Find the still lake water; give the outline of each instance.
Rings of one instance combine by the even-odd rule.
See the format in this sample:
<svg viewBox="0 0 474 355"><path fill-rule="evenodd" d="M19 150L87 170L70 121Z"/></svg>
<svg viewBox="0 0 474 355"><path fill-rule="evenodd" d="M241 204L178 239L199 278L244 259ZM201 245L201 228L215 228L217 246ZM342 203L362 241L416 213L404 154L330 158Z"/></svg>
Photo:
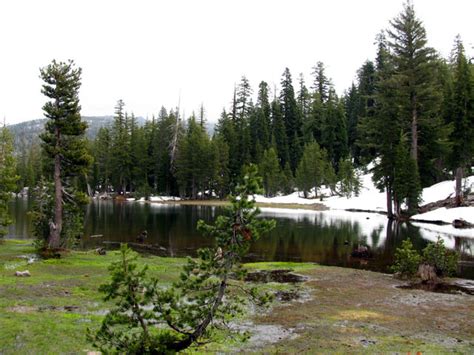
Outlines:
<svg viewBox="0 0 474 355"><path fill-rule="evenodd" d="M422 250L429 241L434 241L439 234L449 248L458 250L461 254L460 276L474 279L474 239L436 233L410 224L389 222L384 215L338 211L327 211L321 212L297 210L271 209L262 209L262 218L274 218L277 223L276 229L263 237L252 246L248 260L257 261L291 261L314 262L326 265L368 269L385 272L392 263L395 249L401 245L402 240L410 238L417 249ZM95 200L87 206L85 222L85 236L79 245L84 248L102 246L104 242L135 242L138 235L145 229L148 233L148 237L144 243L148 245L157 245L166 249L165 254L172 256L194 255L198 248L212 245L212 241L196 232L196 225L199 218L209 222L225 211L222 207L204 206L190 206L167 204L153 204L134 202L99 201ZM18 199L11 204L10 211L16 222L10 228L7 237L20 239L31 238L29 217L27 213L30 205L26 199ZM369 258L360 258L350 255L360 245L368 246L371 254ZM93 235L102 235L102 238L89 238Z"/></svg>

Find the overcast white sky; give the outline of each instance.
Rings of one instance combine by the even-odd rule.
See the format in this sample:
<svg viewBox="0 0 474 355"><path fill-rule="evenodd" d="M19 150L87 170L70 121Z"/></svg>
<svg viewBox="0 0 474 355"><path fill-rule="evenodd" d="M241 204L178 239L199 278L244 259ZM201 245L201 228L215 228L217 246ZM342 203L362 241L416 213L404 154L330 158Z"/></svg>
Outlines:
<svg viewBox="0 0 474 355"><path fill-rule="evenodd" d="M323 60L339 94L349 87L360 64L375 56L374 37L380 30L388 27L389 21L402 10L403 0L307 0L270 1L258 0L224 0L124 1L6 0L0 2L0 32L1 46L0 69L0 118L5 117L8 124L42 117L41 107L45 100L40 91L39 68L46 65L53 59L62 60L73 59L83 69L81 95L82 115L111 115L117 99L125 100L127 111L146 117L156 113L162 105L167 108L176 107L180 94L182 108L187 116L203 102L209 121L216 121L224 106L228 107L232 98L234 83L238 83L242 75L246 75L255 90L261 79L278 86L285 67L289 67L294 79L302 72L309 83L311 70L317 61ZM473 54L474 30L472 23L474 0L414 0L415 10L427 29L429 44L446 56L451 50L455 35L460 33L469 54Z"/></svg>

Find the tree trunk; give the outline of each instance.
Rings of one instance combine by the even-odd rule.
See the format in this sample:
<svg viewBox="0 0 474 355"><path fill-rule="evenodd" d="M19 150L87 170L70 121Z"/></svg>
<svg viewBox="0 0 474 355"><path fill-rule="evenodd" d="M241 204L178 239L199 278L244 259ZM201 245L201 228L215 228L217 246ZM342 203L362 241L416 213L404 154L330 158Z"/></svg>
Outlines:
<svg viewBox="0 0 474 355"><path fill-rule="evenodd" d="M410 153L412 160L413 158L416 163L418 167L418 141L417 120L416 98L416 97L415 96L412 100L412 112L411 133L412 137L411 144L411 148Z"/></svg>
<svg viewBox="0 0 474 355"><path fill-rule="evenodd" d="M463 201L462 186L462 181L464 173L462 167L458 167L456 170L455 177L455 194L456 206L460 206L461 205Z"/></svg>
<svg viewBox="0 0 474 355"><path fill-rule="evenodd" d="M393 219L394 215L393 217L392 199L392 194L390 186L387 185L386 188L386 193L387 211L387 216L389 219Z"/></svg>
<svg viewBox="0 0 474 355"><path fill-rule="evenodd" d="M398 199L396 194L394 194L393 198L395 214L395 218L399 220L401 217L401 210L400 201Z"/></svg>
<svg viewBox="0 0 474 355"><path fill-rule="evenodd" d="M61 176L61 158L59 153L56 153L54 160L54 174L55 196L54 223L50 227L50 236L48 242L49 248L58 248L60 245L60 237L62 229L63 207L62 203L63 201L63 196ZM56 148L58 148L60 144L60 133L58 128L56 128Z"/></svg>

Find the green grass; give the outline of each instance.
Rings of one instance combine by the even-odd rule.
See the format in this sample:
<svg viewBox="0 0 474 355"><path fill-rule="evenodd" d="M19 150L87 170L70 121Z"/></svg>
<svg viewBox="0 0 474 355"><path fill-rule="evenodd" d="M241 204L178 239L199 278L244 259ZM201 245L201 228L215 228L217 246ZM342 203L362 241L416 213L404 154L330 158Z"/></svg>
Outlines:
<svg viewBox="0 0 474 355"><path fill-rule="evenodd" d="M394 287L400 283L387 275L359 270L322 266L311 263L277 262L244 264L250 272L258 270L288 269L308 276L308 282L301 284L262 283L256 284L259 290L268 292L285 291L301 293L304 299L288 302L275 301L268 311L255 310L239 317L237 321L250 322L257 327L270 325L293 330L295 336L272 342L251 341L246 343L230 338L225 331L217 331L211 343L188 349L189 353L253 351L261 353L417 353L474 353L474 331L471 324L474 314L474 298L470 296L434 295L417 290L401 290ZM110 251L103 257L92 251L74 251L59 259L41 260L30 265L18 256L35 253L31 242L8 240L0 244L0 354L30 354L85 353L93 349L86 339L86 330L98 328L110 305L104 302L97 287L109 281L108 266L119 258L119 251ZM150 276L157 278L162 285L168 285L178 278L186 259L142 256L138 260L139 264L148 265ZM14 277L14 271L29 269L31 277ZM411 298L422 301L420 308L402 301Z"/></svg>
<svg viewBox="0 0 474 355"><path fill-rule="evenodd" d="M108 266L119 257L119 251L111 251L102 257L92 251L86 252L75 251L60 259L43 260L27 265L27 261L17 256L35 253L31 242L6 240L0 247L0 353L77 353L92 349L86 338L86 328L96 328L100 326L101 319L108 306L102 299L103 295L98 292L98 287L108 281L109 275ZM150 276L156 277L164 284L168 284L177 279L185 259L156 257L140 257L139 264L148 264ZM31 277L14 277L15 270L30 270Z"/></svg>
<svg viewBox="0 0 474 355"><path fill-rule="evenodd" d="M319 267L319 265L312 263L308 263L286 262L259 262L255 263L247 263L243 266L250 271L255 270L262 270L289 269L295 272L302 272L302 271L315 269Z"/></svg>
<svg viewBox="0 0 474 355"><path fill-rule="evenodd" d="M111 305L103 302L103 295L97 291L99 286L109 281L108 266L119 258L119 251L109 251L103 257L92 251L73 251L59 259L39 260L28 266L26 259L20 259L19 255L33 255L35 251L31 241L6 240L0 246L0 353L5 354L28 353L82 353L92 349L86 338L86 330L99 328L103 316ZM155 277L164 285L169 285L178 278L182 267L186 262L185 258L158 257L145 255L138 258L139 264L148 266L148 276ZM227 333L217 331L213 337L216 341L192 351L229 351L243 345L239 339L228 339ZM317 266L310 264L286 263L253 263L246 265L250 270L284 268L299 271ZM256 285L260 290L270 292L294 289L293 285L271 283ZM31 277L14 277L15 270L30 270ZM242 319L250 315L244 315Z"/></svg>

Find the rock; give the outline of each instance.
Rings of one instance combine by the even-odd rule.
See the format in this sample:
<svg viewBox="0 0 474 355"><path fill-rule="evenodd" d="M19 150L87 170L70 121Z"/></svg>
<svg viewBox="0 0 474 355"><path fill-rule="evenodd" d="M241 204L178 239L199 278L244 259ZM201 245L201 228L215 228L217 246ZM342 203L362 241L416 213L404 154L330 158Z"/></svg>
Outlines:
<svg viewBox="0 0 474 355"><path fill-rule="evenodd" d="M143 243L147 238L148 234L146 230L142 231L136 238L136 241L140 243Z"/></svg>
<svg viewBox="0 0 474 355"><path fill-rule="evenodd" d="M463 219L455 219L454 221L453 219L452 225L456 228L474 228L474 225L468 222Z"/></svg>
<svg viewBox="0 0 474 355"><path fill-rule="evenodd" d="M432 266L428 264L421 264L418 269L418 275L424 283L428 282L432 283L436 283L438 281L438 277L437 277L435 268Z"/></svg>
<svg viewBox="0 0 474 355"><path fill-rule="evenodd" d="M20 277L30 277L31 275L29 271L27 270L23 271L17 271L15 272L15 276Z"/></svg>
<svg viewBox="0 0 474 355"><path fill-rule="evenodd" d="M352 251L351 256L357 258L369 258L371 255L370 251L368 246L360 245L359 245L356 249Z"/></svg>
<svg viewBox="0 0 474 355"><path fill-rule="evenodd" d="M97 254L102 255L106 255L106 251L105 249L100 247L101 248L97 248L95 251Z"/></svg>

